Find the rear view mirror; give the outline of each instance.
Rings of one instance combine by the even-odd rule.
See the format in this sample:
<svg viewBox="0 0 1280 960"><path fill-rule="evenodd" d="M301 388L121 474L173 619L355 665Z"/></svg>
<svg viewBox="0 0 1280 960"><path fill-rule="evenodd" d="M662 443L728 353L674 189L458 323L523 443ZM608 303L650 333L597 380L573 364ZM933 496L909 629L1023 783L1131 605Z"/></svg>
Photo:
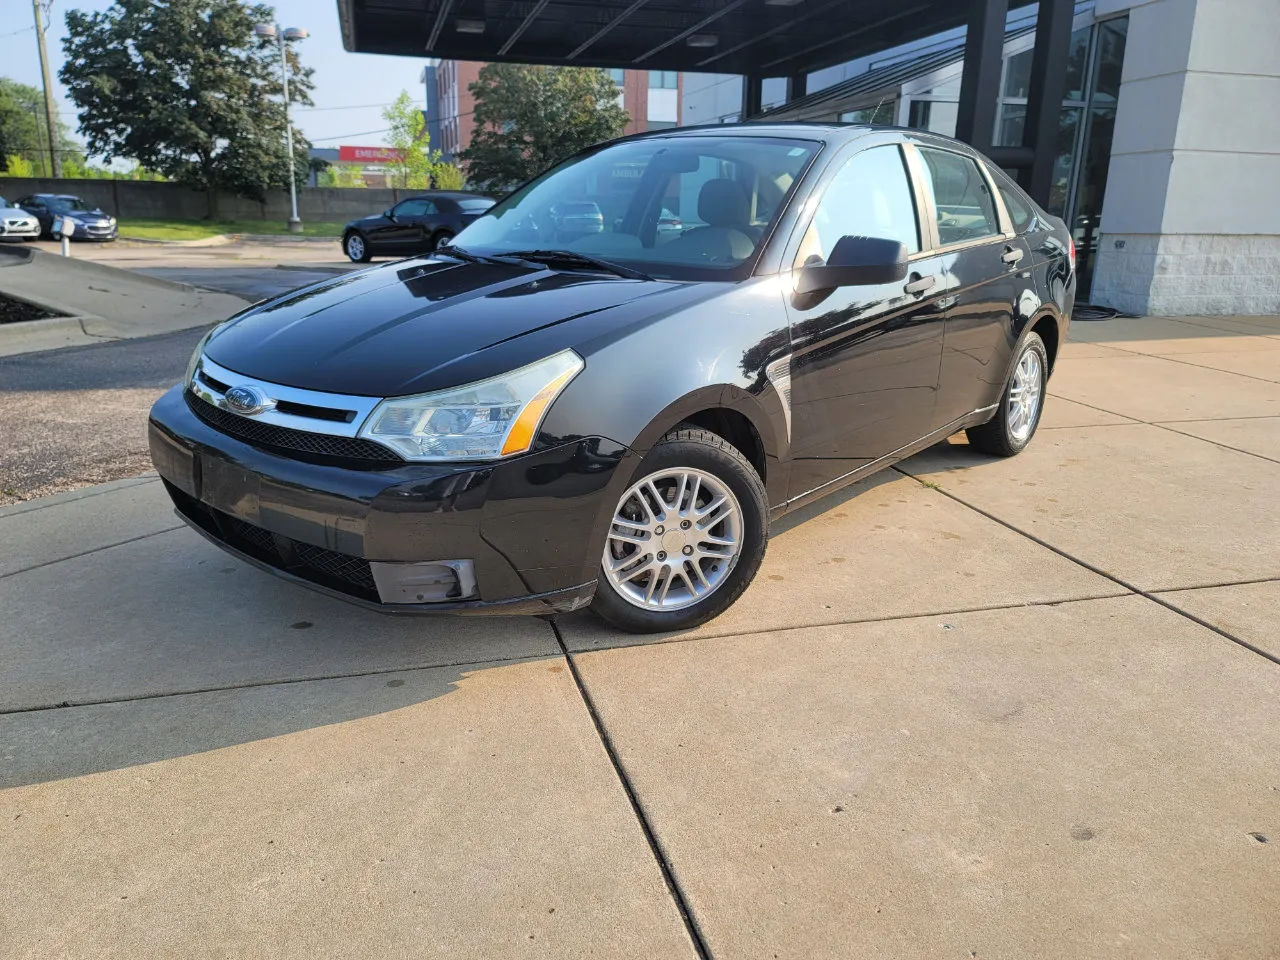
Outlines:
<svg viewBox="0 0 1280 960"><path fill-rule="evenodd" d="M904 279L907 273L907 252L904 244L894 240L857 236L844 236L836 244L826 262L807 264L802 268L796 292L804 294L846 286L875 285L891 283Z"/></svg>

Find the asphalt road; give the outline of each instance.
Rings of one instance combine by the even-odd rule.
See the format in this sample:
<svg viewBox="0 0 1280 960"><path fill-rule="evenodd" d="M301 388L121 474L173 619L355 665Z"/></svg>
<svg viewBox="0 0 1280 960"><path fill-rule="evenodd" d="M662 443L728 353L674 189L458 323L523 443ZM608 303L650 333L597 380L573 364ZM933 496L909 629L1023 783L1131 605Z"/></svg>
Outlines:
<svg viewBox="0 0 1280 960"><path fill-rule="evenodd" d="M0 423L4 424L3 456L0 460L0 505L16 502L100 482L137 475L150 469L145 429L147 414L155 399L180 380L194 346L206 327L158 336L0 358Z"/></svg>

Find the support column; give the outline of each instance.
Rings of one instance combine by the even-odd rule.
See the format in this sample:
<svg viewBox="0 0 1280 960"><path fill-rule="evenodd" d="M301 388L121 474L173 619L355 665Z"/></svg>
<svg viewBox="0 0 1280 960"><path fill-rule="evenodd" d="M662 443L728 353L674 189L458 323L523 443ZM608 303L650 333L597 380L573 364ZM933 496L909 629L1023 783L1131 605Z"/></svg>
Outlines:
<svg viewBox="0 0 1280 960"><path fill-rule="evenodd" d="M992 146L1001 71L1007 4L1007 0L970 0L963 69L957 117L956 137L985 153Z"/></svg>
<svg viewBox="0 0 1280 960"><path fill-rule="evenodd" d="M741 119L745 120L762 113L763 82L764 77L757 75L743 75L743 90Z"/></svg>
<svg viewBox="0 0 1280 960"><path fill-rule="evenodd" d="M1024 145L1032 148L1033 156L1029 174L1023 181L1030 195L1037 203L1047 207L1052 184L1053 170L1058 150L1059 123L1064 95L1074 8L1074 0L1040 0L1030 78L1030 85L1024 131Z"/></svg>
<svg viewBox="0 0 1280 960"><path fill-rule="evenodd" d="M807 73L800 73L786 78L786 92L785 99L788 104L807 95Z"/></svg>

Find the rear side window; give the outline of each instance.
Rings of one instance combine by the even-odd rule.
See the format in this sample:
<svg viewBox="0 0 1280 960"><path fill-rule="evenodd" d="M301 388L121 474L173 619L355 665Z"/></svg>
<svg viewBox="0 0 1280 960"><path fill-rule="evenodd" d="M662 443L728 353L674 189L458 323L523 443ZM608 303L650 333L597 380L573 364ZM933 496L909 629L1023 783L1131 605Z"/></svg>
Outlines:
<svg viewBox="0 0 1280 960"><path fill-rule="evenodd" d="M1035 220L1035 215L1030 205L1008 178L1000 170L992 170L991 172L1016 232L1020 234L1029 229Z"/></svg>
<svg viewBox="0 0 1280 960"><path fill-rule="evenodd" d="M1000 233L994 203L988 183L973 160L960 154L920 146L919 152L924 162L926 173L926 188L931 190L936 211L939 245L944 246L994 236Z"/></svg>

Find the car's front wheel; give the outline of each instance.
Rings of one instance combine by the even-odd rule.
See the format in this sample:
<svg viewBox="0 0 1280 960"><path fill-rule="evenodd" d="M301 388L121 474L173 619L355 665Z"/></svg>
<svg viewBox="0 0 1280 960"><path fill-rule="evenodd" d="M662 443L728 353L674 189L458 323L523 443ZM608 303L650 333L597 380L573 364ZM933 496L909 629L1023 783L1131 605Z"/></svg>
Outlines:
<svg viewBox="0 0 1280 960"><path fill-rule="evenodd" d="M366 263L371 259L371 252L364 236L356 231L346 235L343 242L343 250L352 262Z"/></svg>
<svg viewBox="0 0 1280 960"><path fill-rule="evenodd" d="M1042 412L1048 374L1048 359L1044 344L1039 334L1031 333L1025 339L1015 361L1012 373L1001 397L997 413L990 421L966 431L970 446L984 453L1007 457L1021 452L1029 443L1037 428Z"/></svg>
<svg viewBox="0 0 1280 960"><path fill-rule="evenodd" d="M626 631L641 633L687 629L720 615L743 593L758 571L767 544L768 510L764 486L758 474L740 452L716 434L686 425L669 432L645 457L614 510L606 538L593 610L608 622Z"/></svg>
<svg viewBox="0 0 1280 960"><path fill-rule="evenodd" d="M454 235L454 233L446 229L438 232L432 237L430 245L431 252L437 250L443 245L451 241Z"/></svg>

